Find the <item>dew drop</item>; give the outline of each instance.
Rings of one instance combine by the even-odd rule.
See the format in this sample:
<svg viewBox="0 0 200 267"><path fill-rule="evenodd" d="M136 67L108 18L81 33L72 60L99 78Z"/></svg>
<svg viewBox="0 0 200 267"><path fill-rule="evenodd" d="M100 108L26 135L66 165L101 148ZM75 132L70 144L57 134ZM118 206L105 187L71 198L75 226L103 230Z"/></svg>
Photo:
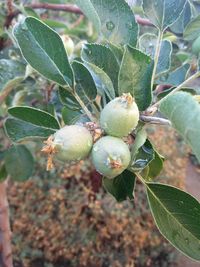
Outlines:
<svg viewBox="0 0 200 267"><path fill-rule="evenodd" d="M106 26L107 30L111 31L115 28L115 24L111 21L107 21L109 22L106 22Z"/></svg>
<svg viewBox="0 0 200 267"><path fill-rule="evenodd" d="M188 246L190 242L188 238L185 238L185 241Z"/></svg>
<svg viewBox="0 0 200 267"><path fill-rule="evenodd" d="M28 29L26 25L24 23L21 28L22 28L23 31L27 31Z"/></svg>
<svg viewBox="0 0 200 267"><path fill-rule="evenodd" d="M95 146L93 150L96 152L100 149L99 148L98 146Z"/></svg>
<svg viewBox="0 0 200 267"><path fill-rule="evenodd" d="M180 204L178 205L182 205L181 206L185 203L182 201L177 202Z"/></svg>

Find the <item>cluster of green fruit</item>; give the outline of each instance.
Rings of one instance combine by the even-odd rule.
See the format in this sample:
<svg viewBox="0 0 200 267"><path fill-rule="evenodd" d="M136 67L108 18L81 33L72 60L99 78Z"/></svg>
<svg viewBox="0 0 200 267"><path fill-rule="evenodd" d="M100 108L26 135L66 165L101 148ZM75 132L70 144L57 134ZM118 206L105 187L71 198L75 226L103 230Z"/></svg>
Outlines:
<svg viewBox="0 0 200 267"><path fill-rule="evenodd" d="M131 159L131 153L128 144L123 141L123 137L128 136L137 126L139 119L139 111L136 103L130 94L125 94L114 99L107 104L101 112L100 117L100 127L103 131L103 135L95 142L91 133L84 125L76 125L66 126L59 130L51 137L47 141L47 145L43 150L43 151L55 156L55 158L64 162L74 161L78 161L87 157L91 153L92 161L97 171L104 176L111 179L119 175L129 166ZM50 168L52 163L50 157Z"/></svg>

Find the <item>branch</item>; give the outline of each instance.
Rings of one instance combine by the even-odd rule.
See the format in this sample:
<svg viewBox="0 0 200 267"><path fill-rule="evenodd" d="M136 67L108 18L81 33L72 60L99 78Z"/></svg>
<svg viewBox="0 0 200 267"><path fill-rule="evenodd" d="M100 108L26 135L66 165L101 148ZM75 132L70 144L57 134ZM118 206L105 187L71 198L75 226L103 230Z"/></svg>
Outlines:
<svg viewBox="0 0 200 267"><path fill-rule="evenodd" d="M135 15L135 16L137 23L143 26L149 26L156 27L151 23L152 22L148 19L143 18L138 15Z"/></svg>
<svg viewBox="0 0 200 267"><path fill-rule="evenodd" d="M76 5L66 4L55 4L43 3L39 3L37 4L33 4L27 5L24 7L29 7L33 9L41 9L54 10L68 12L78 14L83 14L83 13Z"/></svg>
<svg viewBox="0 0 200 267"><path fill-rule="evenodd" d="M140 120L147 123L154 124L166 125L170 125L171 127L171 122L169 120L162 118L150 116L142 115L140 115Z"/></svg>
<svg viewBox="0 0 200 267"><path fill-rule="evenodd" d="M36 4L31 4L23 6L26 8L39 9L43 9L57 11L61 11L73 13L83 15L83 13L79 7L75 5L67 4L56 4L42 3L38 3ZM4 24L4 25L7 29L10 25L12 21L20 12L19 10L16 11L8 15ZM138 24L145 26L151 26L155 27L150 21L150 20L142 18L138 15L135 16L135 17Z"/></svg>

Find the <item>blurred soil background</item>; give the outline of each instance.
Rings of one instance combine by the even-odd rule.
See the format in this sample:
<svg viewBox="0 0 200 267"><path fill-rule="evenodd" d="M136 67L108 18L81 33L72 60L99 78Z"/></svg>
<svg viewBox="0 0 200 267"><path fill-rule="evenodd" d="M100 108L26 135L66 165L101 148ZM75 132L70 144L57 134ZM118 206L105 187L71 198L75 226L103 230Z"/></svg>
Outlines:
<svg viewBox="0 0 200 267"><path fill-rule="evenodd" d="M149 210L143 186L137 182L134 202L126 201L122 203L118 203L108 194L104 190L101 185L101 178L92 168L89 161L81 163L75 166L60 168L49 173L45 172L45 159L38 155L39 160L36 164L36 171L33 178L24 183L9 183L9 199L11 210L11 222L13 234L13 251L15 263L15 267L107 267L193 267L192 261L186 260L165 240L161 236L156 228ZM199 197L200 183L200 177L199 166L180 136L167 126L160 127L150 126L148 130L149 136L155 147L160 147L159 152L165 157L164 170L156 180L185 189Z"/></svg>

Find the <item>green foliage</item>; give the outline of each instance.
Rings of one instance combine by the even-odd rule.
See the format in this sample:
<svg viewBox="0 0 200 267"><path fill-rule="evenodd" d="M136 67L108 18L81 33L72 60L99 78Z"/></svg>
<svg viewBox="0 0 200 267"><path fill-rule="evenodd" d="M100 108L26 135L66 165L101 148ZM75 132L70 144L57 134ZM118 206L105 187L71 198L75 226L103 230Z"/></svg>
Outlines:
<svg viewBox="0 0 200 267"><path fill-rule="evenodd" d="M169 96L164 100L162 102L160 106L160 111L171 120L172 123L175 128L184 138L191 146L193 151L197 157L200 162L200 141L199 137L200 133L200 128L197 126L200 125L200 107L197 101L189 94L185 92L178 92L173 95Z"/></svg>
<svg viewBox="0 0 200 267"><path fill-rule="evenodd" d="M23 181L29 178L33 171L34 161L32 155L25 145L16 143L41 140L61 131L64 125L82 124L90 131L95 143L91 152L94 167L108 178L102 178L104 188L118 201L133 200L136 181L137 177L146 186L149 203L157 225L161 232L172 244L189 257L200 261L200 234L199 230L200 218L200 205L194 198L180 190L163 184L151 183L160 173L163 167L163 158L150 142L145 128L146 122L172 125L191 147L197 158L200 162L200 111L198 89L193 87L192 81L199 76L199 12L194 3L184 0L144 0L140 7L133 6L134 12L140 11L149 21L137 17L138 23L132 10L125 0L78 0L74 1L93 24L96 30L95 35L91 24L86 20L74 21L75 16L67 14L58 22L56 16L52 19L47 11L46 25L40 19L44 13L21 7L18 11L34 17L16 18L18 22L14 28L13 33L22 56L16 48L6 49L0 56L0 104L0 113L6 134L14 144L7 151L5 147L1 148L0 180L4 181L8 175L14 180ZM100 122L102 111L110 101L124 94L133 96L140 111L140 123L132 128L128 136L113 137L114 133L106 130L114 121L112 116L116 115L115 125L120 126L123 120L119 108L106 111L106 116L111 115L111 123L104 128ZM54 27L60 34L73 33L72 39L75 44L74 53L68 57L61 39L57 32L49 27ZM64 161L69 158L83 138L82 134L77 130L76 134L72 133L73 141L72 151L66 147ZM57 152L51 145L47 144L47 149L50 157L48 163ZM87 156L92 144L86 140ZM142 23L148 24L152 28L142 28ZM80 50L80 44L86 38L90 43L85 42ZM165 119L155 112L159 110L166 117ZM68 142L70 135L66 134L63 139ZM131 103L123 101L125 106ZM59 148L63 150L63 142ZM103 145L101 140L107 140ZM26 67L26 62L31 65Z"/></svg>
<svg viewBox="0 0 200 267"><path fill-rule="evenodd" d="M93 101L96 97L97 93L97 90L92 76L86 67L81 63L77 61L72 62L72 66L75 78L76 83L75 90L76 92L84 103L87 105Z"/></svg>
<svg viewBox="0 0 200 267"><path fill-rule="evenodd" d="M118 81L119 65L113 53L110 48L102 45L96 44L85 44L83 48L82 55L82 59L87 62L95 65L104 71L110 78L116 91L118 90Z"/></svg>
<svg viewBox="0 0 200 267"><path fill-rule="evenodd" d="M146 183L148 199L155 221L158 227L161 232L174 246L180 250L185 254L190 257L196 260L200 260L200 254L199 252L200 248L199 244L200 238L200 231L199 227L200 221L200 205L198 201L194 198L188 194L174 187L170 186L159 184Z"/></svg>
<svg viewBox="0 0 200 267"><path fill-rule="evenodd" d="M113 86L113 84L109 76L99 67L94 64L84 62L84 65L87 67L91 74L94 80L98 94L102 96L105 95L111 100L114 98L115 98L115 90Z"/></svg>
<svg viewBox="0 0 200 267"><path fill-rule="evenodd" d="M158 61L156 72L157 74L165 72L169 70L171 65L171 60L172 46L171 42L167 40L163 40L161 44L161 48ZM141 36L139 40L140 48L143 51L147 54L154 58L155 54L155 50L157 41L157 36L153 34L147 33L145 33L145 34Z"/></svg>
<svg viewBox="0 0 200 267"><path fill-rule="evenodd" d="M13 140L11 141L17 142L21 141L24 139L29 139L43 137L47 137L56 131L60 127L58 122L52 115L48 113L34 108L26 107L14 107L9 109L9 113L15 118L8 118L5 123L5 127L7 135Z"/></svg>
<svg viewBox="0 0 200 267"><path fill-rule="evenodd" d="M76 3L81 7L83 11L94 23L97 29L101 28L101 31L108 41L117 44L128 44L132 46L136 46L137 42L138 30L138 25L135 20L134 15L132 11L128 5L124 0L104 0L100 1L96 0L88 0L86 1L76 0Z"/></svg>
<svg viewBox="0 0 200 267"><path fill-rule="evenodd" d="M8 93L21 82L24 78L25 74L25 64L22 63L18 61L6 59L0 59L0 95L6 93Z"/></svg>
<svg viewBox="0 0 200 267"><path fill-rule="evenodd" d="M119 94L127 93L131 93L134 97L137 104L140 110L145 110L151 103L152 99L151 84L151 80L153 68L153 62L150 57L144 54L138 50L131 47L127 46L124 52L124 54L120 69L119 76Z"/></svg>
<svg viewBox="0 0 200 267"><path fill-rule="evenodd" d="M8 109L9 114L16 118L33 124L38 126L52 129L56 129L55 130L60 128L58 121L50 114L41 110L35 109L37 108L33 108L22 106L24 107L13 107Z"/></svg>
<svg viewBox="0 0 200 267"><path fill-rule="evenodd" d="M119 202L129 199L132 200L134 199L134 191L136 178L134 174L129 171L126 170L121 174L113 179L103 178L103 185L108 192L115 197L115 199Z"/></svg>
<svg viewBox="0 0 200 267"><path fill-rule="evenodd" d="M181 14L187 1L188 0L174 0L170 1L166 0L155 0L157 1L151 0L143 0L143 7L145 14L159 30L163 31L177 20Z"/></svg>
<svg viewBox="0 0 200 267"><path fill-rule="evenodd" d="M198 36L199 38L199 29L200 19L200 15L198 15L198 16L194 18L194 19L189 22L184 32L184 38L189 41L192 40L192 41L196 39Z"/></svg>
<svg viewBox="0 0 200 267"><path fill-rule="evenodd" d="M14 145L6 152L5 157L5 166L7 173L12 177L10 178L16 181L24 181L28 179L31 175L33 171L34 163L33 157L29 150L23 145Z"/></svg>
<svg viewBox="0 0 200 267"><path fill-rule="evenodd" d="M159 79L158 84L167 84L173 86L177 86L182 83L183 83L185 79L187 74L190 67L190 65L189 64L185 64L180 67L169 73L164 77L160 78L160 81Z"/></svg>
<svg viewBox="0 0 200 267"><path fill-rule="evenodd" d="M61 85L73 85L73 73L70 65L68 59L64 46L61 39L58 34L51 29L46 25L37 19L29 17L15 26L13 33L20 47L22 53L24 57L30 65L45 77L51 80L56 82Z"/></svg>

